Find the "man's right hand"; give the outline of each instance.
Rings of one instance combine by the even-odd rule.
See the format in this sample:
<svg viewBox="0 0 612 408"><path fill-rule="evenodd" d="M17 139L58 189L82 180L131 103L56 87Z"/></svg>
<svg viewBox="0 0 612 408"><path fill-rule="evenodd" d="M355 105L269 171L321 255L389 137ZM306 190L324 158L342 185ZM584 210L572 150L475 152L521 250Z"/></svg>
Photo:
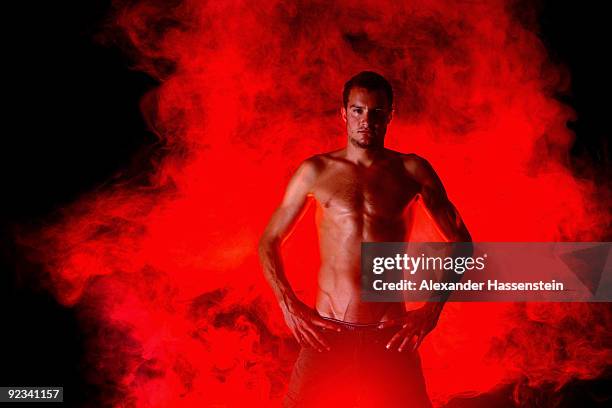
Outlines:
<svg viewBox="0 0 612 408"><path fill-rule="evenodd" d="M342 327L324 319L314 310L298 300L294 300L280 305L287 325L298 342L303 347L312 347L320 352L325 350L330 351L329 345L321 334L320 328L323 328L340 332Z"/></svg>

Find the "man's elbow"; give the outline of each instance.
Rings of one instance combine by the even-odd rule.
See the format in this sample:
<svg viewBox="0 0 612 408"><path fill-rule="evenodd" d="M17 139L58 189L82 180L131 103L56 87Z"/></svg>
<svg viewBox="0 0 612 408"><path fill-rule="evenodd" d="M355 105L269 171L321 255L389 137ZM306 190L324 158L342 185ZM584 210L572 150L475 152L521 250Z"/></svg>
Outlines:
<svg viewBox="0 0 612 408"><path fill-rule="evenodd" d="M469 232L465 226L458 231L455 242L460 243L464 243L465 250L471 253L473 252L473 243L472 238Z"/></svg>
<svg viewBox="0 0 612 408"><path fill-rule="evenodd" d="M474 252L474 247L471 235L470 234L466 228L464 227L460 235L458 242L464 243L463 247L463 251L465 252L464 256L472 256Z"/></svg>
<svg viewBox="0 0 612 408"><path fill-rule="evenodd" d="M260 258L268 254L272 248L277 248L281 239L275 235L265 234L260 238L258 245L258 251Z"/></svg>
<svg viewBox="0 0 612 408"><path fill-rule="evenodd" d="M458 224L460 225L455 225L451 227L450 231L446 234L444 234L444 238L449 242L472 242L472 238L469 232L463 223Z"/></svg>
<svg viewBox="0 0 612 408"><path fill-rule="evenodd" d="M267 238L268 237L262 236L259 241L258 244L258 253L260 258L262 258L263 254L267 252L267 248L269 248L269 239Z"/></svg>

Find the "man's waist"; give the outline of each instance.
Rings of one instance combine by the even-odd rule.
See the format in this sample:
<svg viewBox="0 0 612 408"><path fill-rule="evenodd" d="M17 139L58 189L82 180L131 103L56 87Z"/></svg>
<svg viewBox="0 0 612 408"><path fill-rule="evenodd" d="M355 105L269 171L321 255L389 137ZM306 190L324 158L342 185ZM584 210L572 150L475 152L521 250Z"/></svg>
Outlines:
<svg viewBox="0 0 612 408"><path fill-rule="evenodd" d="M380 326L382 322L372 322L368 323L354 322L349 322L329 317L322 316L323 319L334 323L342 327L342 329L352 331L380 331Z"/></svg>

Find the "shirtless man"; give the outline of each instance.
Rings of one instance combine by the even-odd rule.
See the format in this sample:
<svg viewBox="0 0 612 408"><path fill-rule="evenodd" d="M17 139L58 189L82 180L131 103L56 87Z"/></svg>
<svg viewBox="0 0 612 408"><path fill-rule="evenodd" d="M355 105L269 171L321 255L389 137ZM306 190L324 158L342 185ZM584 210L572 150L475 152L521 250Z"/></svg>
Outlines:
<svg viewBox="0 0 612 408"><path fill-rule="evenodd" d="M348 142L345 148L309 158L302 163L290 181L281 204L274 213L260 241L259 252L265 276L275 294L290 330L302 348L294 368L285 402L285 406L430 406L417 350L423 339L436 325L444 303L428 303L420 309L407 312L402 302L378 303L362 302L360 294L361 242L400 242L406 240L406 227L403 217L405 208L416 198L420 198L436 226L448 242L470 242L471 238L455 207L451 204L439 179L429 163L415 154L404 154L384 148L384 141L387 127L392 117L393 93L390 84L379 74L366 71L353 77L344 85L342 115L346 126ZM286 277L281 258L281 245L305 210L311 198L316 202L321 258L315 309L298 300Z"/></svg>

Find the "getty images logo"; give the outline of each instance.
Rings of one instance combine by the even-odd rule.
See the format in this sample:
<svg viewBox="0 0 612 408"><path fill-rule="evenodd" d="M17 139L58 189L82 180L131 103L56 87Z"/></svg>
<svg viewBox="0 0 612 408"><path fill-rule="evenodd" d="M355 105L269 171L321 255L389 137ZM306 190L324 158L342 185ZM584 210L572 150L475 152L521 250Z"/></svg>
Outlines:
<svg viewBox="0 0 612 408"><path fill-rule="evenodd" d="M402 270L408 272L413 276L418 270L431 271L453 271L458 274L462 274L466 271L476 270L480 271L485 268L485 262L487 254L477 257L455 257L425 256L425 253L418 256L410 256L406 254L397 254L393 257L374 257L372 272L378 275L391 270Z"/></svg>

